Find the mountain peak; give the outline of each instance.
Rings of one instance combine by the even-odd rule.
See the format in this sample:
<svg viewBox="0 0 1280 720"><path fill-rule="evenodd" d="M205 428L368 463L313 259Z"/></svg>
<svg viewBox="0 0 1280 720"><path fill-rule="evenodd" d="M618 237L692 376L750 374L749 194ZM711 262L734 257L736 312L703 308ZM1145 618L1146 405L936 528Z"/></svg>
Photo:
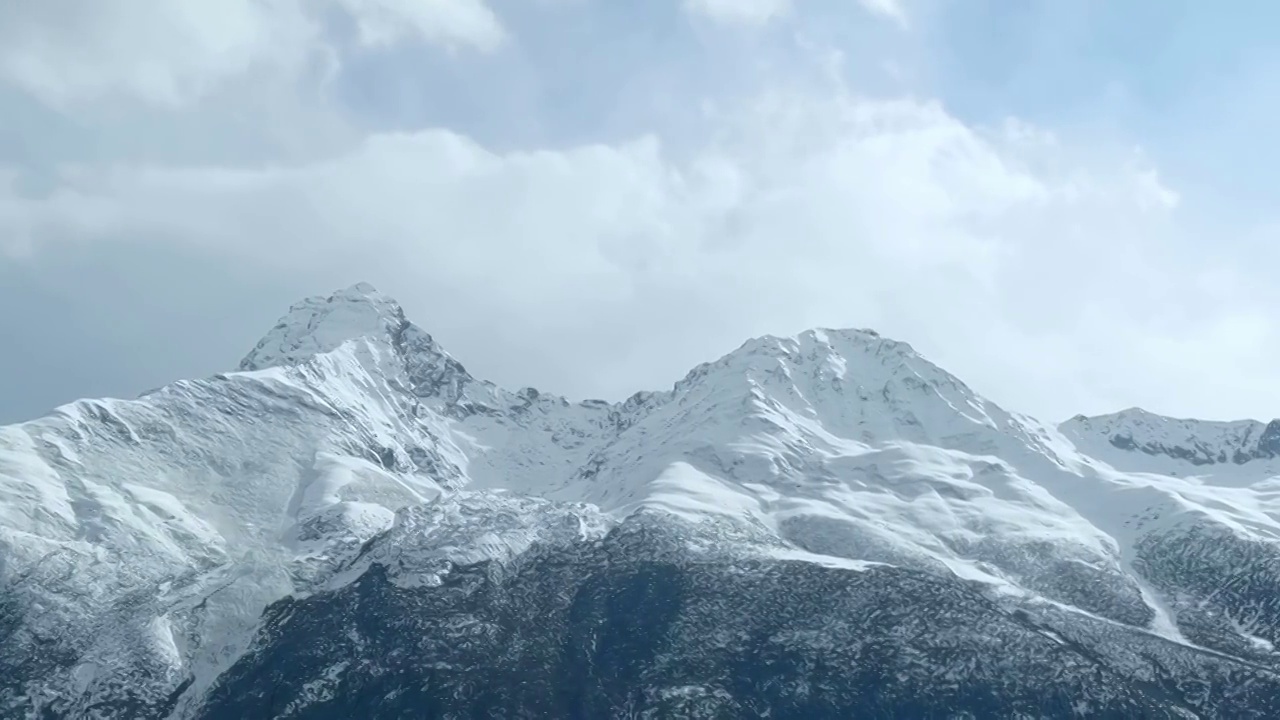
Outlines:
<svg viewBox="0 0 1280 720"><path fill-rule="evenodd" d="M364 338L382 344L391 349L403 364L404 379L413 394L422 397L436 397L448 403L459 403L473 379L462 365L435 342L431 335L407 320L402 307L392 298L381 293L372 284L361 282L326 295L313 296L295 304L239 364L241 372L300 364L315 356L336 350L345 343Z"/></svg>
<svg viewBox="0 0 1280 720"><path fill-rule="evenodd" d="M1250 461L1280 457L1280 419L1265 423L1254 420L1216 421L1169 417L1134 407L1114 413L1096 416L1077 415L1058 426L1062 432L1087 451L1112 460L1122 459L1115 452L1163 456L1194 465L1243 464Z"/></svg>
<svg viewBox="0 0 1280 720"><path fill-rule="evenodd" d="M923 357L909 344L886 337L873 330L848 328L844 329L814 328L790 337L767 335L749 340L737 350L722 359L721 363L735 365L745 360L764 357L817 368L819 372L833 374L842 378L851 373L848 379L869 386L881 386L894 376L907 376L924 383L938 383L964 388L964 392L970 392L960 381Z"/></svg>
<svg viewBox="0 0 1280 720"><path fill-rule="evenodd" d="M720 360L724 361L755 356L803 358L815 359L828 353L880 354L904 359L919 357L910 345L886 337L873 330L849 328L844 329L822 328L813 328L795 335L785 336L769 334L751 338Z"/></svg>
<svg viewBox="0 0 1280 720"><path fill-rule="evenodd" d="M401 331L406 322L402 308L395 300L382 294L372 284L361 282L327 295L313 296L291 306L289 310L240 363L239 369L246 371L295 364L317 354L332 351L347 341L363 337L393 337Z"/></svg>
<svg viewBox="0 0 1280 720"><path fill-rule="evenodd" d="M697 366L674 387L677 395L695 394L714 402L740 406L744 402L757 417L818 419L830 430L865 443L894 438L915 442L938 441L1014 427L1013 417L916 352L909 344L891 339L869 330L816 328L791 336L763 336L751 339L718 360Z"/></svg>

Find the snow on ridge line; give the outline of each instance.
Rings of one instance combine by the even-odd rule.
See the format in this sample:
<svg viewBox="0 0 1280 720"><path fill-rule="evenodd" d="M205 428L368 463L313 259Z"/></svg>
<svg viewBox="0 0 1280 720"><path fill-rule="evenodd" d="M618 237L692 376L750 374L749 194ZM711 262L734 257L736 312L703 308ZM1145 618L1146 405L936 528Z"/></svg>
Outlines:
<svg viewBox="0 0 1280 720"><path fill-rule="evenodd" d="M368 283L359 283L326 296L313 296L294 304L264 336L240 363L240 370L256 370L274 366L295 364L309 357L335 349L344 342L366 336L391 337L404 322L403 310L396 301L379 293Z"/></svg>
<svg viewBox="0 0 1280 720"><path fill-rule="evenodd" d="M239 363L239 372L252 372L301 363L313 357L339 349L346 342L361 338L394 341L409 323L399 302L363 280L325 295L313 295L294 304ZM872 329L819 327L790 336L768 334L751 338L716 360L699 364L674 385L674 391L716 368L730 366L742 358L762 355L795 358L818 345L834 352L857 349L899 364L909 364L912 372L926 371L925 381L942 380L972 393L963 382L918 353L909 343L886 337ZM1057 429L1073 439L1112 430L1165 428L1182 435L1260 437L1263 433L1274 435L1280 451L1280 419L1266 424L1254 420L1214 421L1166 417L1134 407L1119 412L1095 416L1078 415L1057 425ZM574 404L638 405L646 398L672 391L639 391L621 403L586 400ZM65 413L88 402L109 402L81 399L54 409ZM422 332L434 353L449 357L427 333ZM552 395L528 387L513 396Z"/></svg>
<svg viewBox="0 0 1280 720"><path fill-rule="evenodd" d="M1139 407L1131 407L1116 412L1090 416L1079 414L1058 424L1061 428L1101 430L1120 428L1148 428L1154 430L1177 430L1188 429L1197 430L1204 434L1227 433L1239 433L1264 428L1267 424L1254 419L1214 420L1168 416L1151 412Z"/></svg>
<svg viewBox="0 0 1280 720"><path fill-rule="evenodd" d="M1264 423L1254 420L1217 421L1167 417L1136 408L1130 408L1119 412L1097 416L1078 415L1060 424L1059 430L1088 452L1103 458L1114 459L1120 454L1140 453L1150 456L1163 456L1170 460L1197 466L1236 464L1240 465L1254 461L1280 458L1280 419Z"/></svg>
<svg viewBox="0 0 1280 720"><path fill-rule="evenodd" d="M569 402L560 396L527 387L516 394L473 377L426 333L407 319L401 305L368 283L358 283L330 294L314 296L295 303L239 364L241 373L295 365L340 348L344 343L361 338L392 345L409 363L432 368L451 368L454 400L466 394L458 383L485 386L483 395L510 400L498 406L520 406L520 399L544 398ZM584 399L574 404L629 413L670 396L714 371L741 372L745 366L760 358L784 358L801 365L816 363L843 377L847 373L848 359L856 354L882 366L891 375L913 376L923 384L954 388L967 397L975 395L965 384L918 354L908 343L889 339L870 329L815 328L790 337L767 335L751 339L716 360L698 365L666 391L639 391L619 403ZM954 410L966 413L962 406L971 406L981 416L986 413L967 399ZM881 381L877 378L866 378L873 384ZM870 365L859 362L862 371Z"/></svg>

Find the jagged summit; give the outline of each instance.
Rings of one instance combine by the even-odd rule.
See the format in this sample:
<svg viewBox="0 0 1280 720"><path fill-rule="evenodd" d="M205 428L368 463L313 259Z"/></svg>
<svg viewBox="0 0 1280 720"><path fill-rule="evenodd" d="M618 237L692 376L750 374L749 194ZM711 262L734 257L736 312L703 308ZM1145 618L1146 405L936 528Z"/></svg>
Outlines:
<svg viewBox="0 0 1280 720"><path fill-rule="evenodd" d="M975 395L956 378L920 356L909 344L884 337L872 329L815 328L793 336L766 335L750 339L717 360L697 366L668 393L638 392L617 407L624 411L685 388L712 374L731 383L745 379L751 384L792 373L857 389L864 395L882 393L896 381L905 381L908 385L961 392L963 405L970 406ZM451 400L458 400L464 392L464 385L475 382L462 365L422 329L408 320L401 304L366 281L327 294L314 296L295 303L240 363L239 371L252 371L295 365L360 338L387 343L401 355L417 396L438 395L443 387ZM529 399L541 396L562 403L563 398L532 387L508 394L486 382L487 394ZM585 401L594 408L601 402Z"/></svg>
<svg viewBox="0 0 1280 720"><path fill-rule="evenodd" d="M975 393L960 380L923 357L907 343L887 338L872 330L816 328L791 337L767 335L750 340L719 360L697 367L675 387L677 391L710 378L724 387L744 386L766 406L784 405L801 414L820 417L824 422L845 425L859 437L899 436L912 440L935 439L984 427L993 428L1007 426L1010 416L993 403Z"/></svg>
<svg viewBox="0 0 1280 720"><path fill-rule="evenodd" d="M295 366L337 350L349 342L363 340L382 348L382 364L374 371L412 398L439 400L453 411L472 413L479 408L511 405L514 396L489 383L477 380L425 330L409 321L401 305L365 281L326 295L313 296L294 304L241 362L238 369L243 372Z"/></svg>
<svg viewBox="0 0 1280 720"><path fill-rule="evenodd" d="M965 393L972 394L961 381L924 358L907 343L888 338L871 329L854 329L813 328L793 336L765 335L750 339L717 360L697 366L676 386L676 390L710 374L721 372L746 377L754 373L780 378L790 378L797 372L829 380L841 385L850 384L876 390L894 378L910 378L909 382L963 388Z"/></svg>
<svg viewBox="0 0 1280 720"><path fill-rule="evenodd" d="M603 413L612 418L607 424L619 428L633 425L655 408L673 401L697 410L696 423L717 423L720 415L738 407L754 417L771 416L779 409L817 419L863 440L898 436L916 442L969 434L983 428L1027 435L1013 416L977 394L957 378L923 357L910 345L865 328L814 328L792 336L764 335L750 339L717 360L701 364L666 391L639 391L620 403L591 400L573 404L592 414ZM501 413L516 407L563 407L570 404L562 396L531 387L512 392L472 376L427 333L407 319L401 305L366 282L296 303L243 361L239 369L249 371L297 364L361 338L394 348L405 385L416 398L443 400L449 416Z"/></svg>
<svg viewBox="0 0 1280 720"><path fill-rule="evenodd" d="M361 282L328 295L313 296L294 304L289 310L240 363L239 369L249 371L297 363L317 354L334 350L344 342L362 337L392 338L401 331L406 322L403 310L395 300L380 293L373 285Z"/></svg>

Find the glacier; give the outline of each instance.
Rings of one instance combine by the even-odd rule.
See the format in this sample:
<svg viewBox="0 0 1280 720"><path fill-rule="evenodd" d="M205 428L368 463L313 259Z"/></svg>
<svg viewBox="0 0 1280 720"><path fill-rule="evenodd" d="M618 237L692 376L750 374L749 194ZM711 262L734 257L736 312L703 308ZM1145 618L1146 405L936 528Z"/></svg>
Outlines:
<svg viewBox="0 0 1280 720"><path fill-rule="evenodd" d="M231 372L169 385L133 400L80 400L33 421L0 429L0 716L7 718L677 717L1280 717L1280 422L1211 422L1160 417L1137 409L1050 425L995 405L903 343L867 330L814 329L796 336L755 338L659 392L640 392L621 402L573 401L531 388L511 391L474 377L385 294L362 284L296 303Z"/></svg>

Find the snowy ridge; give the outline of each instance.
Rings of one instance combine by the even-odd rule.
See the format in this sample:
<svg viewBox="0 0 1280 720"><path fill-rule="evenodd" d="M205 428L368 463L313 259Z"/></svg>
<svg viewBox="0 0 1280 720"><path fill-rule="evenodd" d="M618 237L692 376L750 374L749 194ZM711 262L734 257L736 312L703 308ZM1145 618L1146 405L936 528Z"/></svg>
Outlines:
<svg viewBox="0 0 1280 720"><path fill-rule="evenodd" d="M348 341L361 338L390 338L399 332L405 320L400 306L367 283L359 283L328 296L314 296L295 304L240 363L239 370L248 371L299 364L317 355L334 350Z"/></svg>
<svg viewBox="0 0 1280 720"><path fill-rule="evenodd" d="M1116 450L1170 458L1197 466L1217 465L1230 463L1238 465L1258 461L1268 461L1280 458L1280 420L1263 423L1253 420L1223 422L1163 417L1137 408L1132 408L1115 414L1093 417L1077 416L1061 425L1062 431L1083 447L1111 458L1118 457Z"/></svg>
<svg viewBox="0 0 1280 720"><path fill-rule="evenodd" d="M238 372L170 385L134 401L85 399L32 422L0 429L0 593L0 629L7 646L0 664L0 716L36 717L42 709L75 717L111 717L123 708L138 716L194 717L218 678L249 651L264 611L282 598L339 592L377 567L403 587L437 587L458 567L479 562L512 563L536 547L591 545L636 518L663 518L694 529L688 551L740 552L849 570L884 567L975 583L996 597L1127 627L1181 647L1279 668L1280 514L1280 424L1175 421L1134 410L1099 418L1075 418L1056 429L993 404L904 344L865 330L812 330L795 337L763 337L696 368L667 391L638 393L622 403L574 402L529 388L514 393L473 377L389 298L361 284L296 304L245 358Z"/></svg>

